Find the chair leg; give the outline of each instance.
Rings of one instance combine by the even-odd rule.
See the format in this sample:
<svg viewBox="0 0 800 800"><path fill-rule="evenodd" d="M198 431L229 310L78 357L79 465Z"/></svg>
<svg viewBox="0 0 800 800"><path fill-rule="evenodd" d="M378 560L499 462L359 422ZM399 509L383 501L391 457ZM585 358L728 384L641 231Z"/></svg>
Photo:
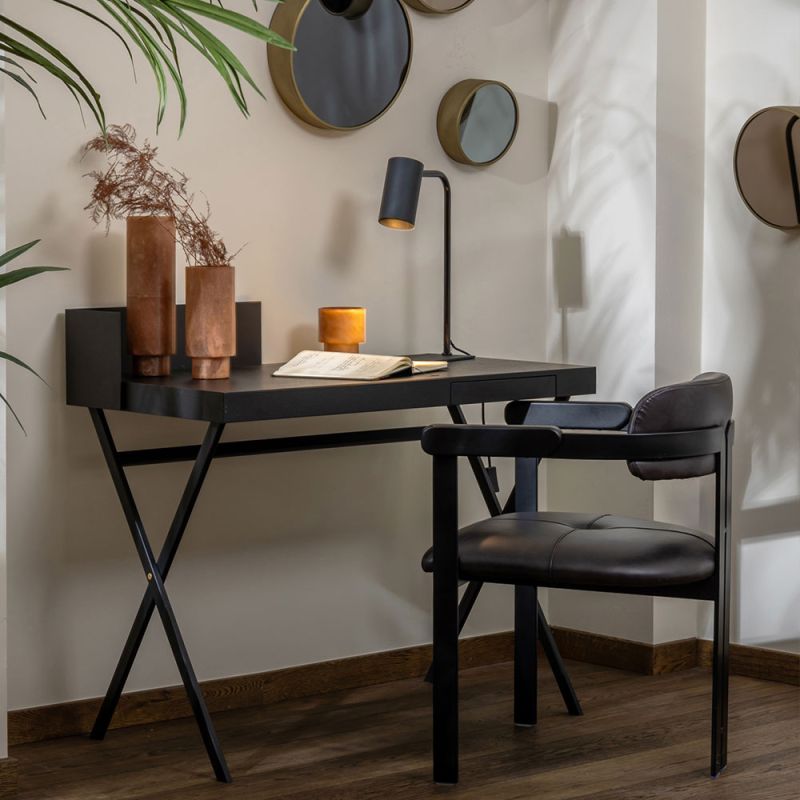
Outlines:
<svg viewBox="0 0 800 800"><path fill-rule="evenodd" d="M434 592L434 628L433 741L434 781L443 784L454 784L458 782L458 613L456 583L451 586L436 586Z"/></svg>
<svg viewBox="0 0 800 800"><path fill-rule="evenodd" d="M530 727L537 723L537 685L538 673L537 652L538 630L538 610L537 587L515 586L515 628L514 651L514 725Z"/></svg>
<svg viewBox="0 0 800 800"><path fill-rule="evenodd" d="M434 458L434 512L433 637L434 676L433 687L433 769L435 782L445 784L458 783L458 634L459 630L458 593L457 481L456 460Z"/></svg>
<svg viewBox="0 0 800 800"><path fill-rule="evenodd" d="M732 468L733 422L730 422L726 431L726 444L717 464L716 499L716 596L714 602L713 682L712 695L712 738L710 775L715 778L726 768L727 760L729 673L731 548L732 486Z"/></svg>
<svg viewBox="0 0 800 800"><path fill-rule="evenodd" d="M716 778L725 768L727 764L729 666L729 603L722 598L715 602L715 615L713 655L712 724L712 747L710 775Z"/></svg>
<svg viewBox="0 0 800 800"><path fill-rule="evenodd" d="M730 667L730 602L724 589L714 604L714 647L713 682L711 708L711 777L716 778L728 764L728 690Z"/></svg>

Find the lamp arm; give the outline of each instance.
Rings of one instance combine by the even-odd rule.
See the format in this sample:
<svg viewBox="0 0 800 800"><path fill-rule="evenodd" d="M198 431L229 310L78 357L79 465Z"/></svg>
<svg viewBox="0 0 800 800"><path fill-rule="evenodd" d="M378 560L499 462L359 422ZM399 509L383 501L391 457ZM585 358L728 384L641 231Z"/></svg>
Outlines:
<svg viewBox="0 0 800 800"><path fill-rule="evenodd" d="M452 355L451 328L451 250L452 228L452 194L450 181L445 174L437 170L423 170L423 177L437 178L441 181L444 193L444 268L443 329L443 355L448 356Z"/></svg>

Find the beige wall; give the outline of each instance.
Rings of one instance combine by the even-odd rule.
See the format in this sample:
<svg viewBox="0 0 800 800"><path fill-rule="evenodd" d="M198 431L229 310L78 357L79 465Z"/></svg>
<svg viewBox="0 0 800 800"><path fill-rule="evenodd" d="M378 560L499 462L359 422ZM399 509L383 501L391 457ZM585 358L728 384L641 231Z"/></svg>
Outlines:
<svg viewBox="0 0 800 800"><path fill-rule="evenodd" d="M455 192L455 339L461 346L492 356L544 358L545 260L548 30L546 0L478 2L459 14L437 19L414 13L415 59L407 87L390 114L355 136L328 135L303 127L286 112L270 86L262 46L236 38L236 50L267 92L267 103L254 99L252 120L240 118L220 82L187 53L185 68L191 101L185 136L176 142L175 107L157 139L164 160L185 170L214 207L214 223L232 246L247 245L236 261L239 298L263 301L265 361L283 359L313 341L316 308L328 304L365 304L369 310L369 350L390 353L438 346L441 266L441 196L435 183L425 187L418 229L405 237L378 227L376 219L386 157L408 154L449 172ZM70 95L44 81L41 94L50 121L43 121L22 91L8 92L8 237L14 243L41 236L40 259L71 266L72 272L20 287L9 310L10 348L43 371L52 390L17 372L10 376L10 392L25 417L29 436L9 429L9 696L13 708L102 694L143 588L142 576L85 410L64 407L63 308L121 303L124 299L123 227L115 224L108 239L85 218L88 161L80 162L80 146L94 130L83 127ZM419 570L419 559L430 537L429 463L415 445L220 462L213 467L168 586L200 678L244 673L430 641L430 582ZM523 109L520 136L508 157L490 170L475 171L449 163L435 140L435 112L448 86L465 77L493 77L512 85ZM134 88L124 56L109 36L56 7L17 3L15 13L63 45L83 39L79 63L98 81L112 121L132 121L142 135L153 137L154 93L146 67L139 65L140 85ZM130 471L146 524L159 542L187 473L185 464ZM203 434L200 424L114 415L110 421L122 448L195 441ZM444 420L440 413L411 413L236 427L228 438ZM177 679L163 634L154 623L130 680L130 689L176 683ZM471 633L510 627L509 593L496 589L480 603ZM477 491L465 482L464 515L468 519L482 512Z"/></svg>
<svg viewBox="0 0 800 800"><path fill-rule="evenodd" d="M753 217L740 200L731 172L731 154L740 128L752 113L765 106L797 103L800 98L800 4L783 0L763 0L757 4L743 0L709 0L705 261L703 315L703 366L729 371L735 383L737 429L734 470L734 636L737 641L800 651L800 581L800 360L800 236L770 229Z"/></svg>
<svg viewBox="0 0 800 800"><path fill-rule="evenodd" d="M634 401L654 385L655 358L656 200L656 133L658 8L656 0L607 0L598 4L581 0L559 0L550 4L551 61L548 94L553 107L554 145L549 180L549 288L548 357L598 366L598 398ZM613 512L646 517L652 516L653 487L630 478L624 465L551 463L548 469L548 507ZM653 599L550 591L550 616L554 624L650 642L653 634Z"/></svg>
<svg viewBox="0 0 800 800"><path fill-rule="evenodd" d="M552 246L549 355L598 364L599 396L633 400L652 386L688 378L701 370L723 370L733 376L738 429L735 453L733 633L734 641L800 650L797 567L800 562L798 515L800 496L800 321L800 239L762 226L747 210L737 194L732 168L733 149L740 127L759 107L796 103L800 92L800 5L788 0L698 0L554 0L550 5L551 53L549 96L558 111L549 195L549 234ZM711 481L641 486L621 471L560 465L549 470L549 506L575 507L575 482L582 483L578 503L584 508L648 513L681 524L713 526ZM550 618L554 623L652 642L711 634L709 604L550 592Z"/></svg>

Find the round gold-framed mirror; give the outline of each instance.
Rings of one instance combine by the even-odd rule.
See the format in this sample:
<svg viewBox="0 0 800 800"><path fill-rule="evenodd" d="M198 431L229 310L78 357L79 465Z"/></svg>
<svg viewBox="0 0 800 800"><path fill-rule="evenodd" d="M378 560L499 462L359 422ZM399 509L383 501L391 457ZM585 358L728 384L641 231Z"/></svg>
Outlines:
<svg viewBox="0 0 800 800"><path fill-rule="evenodd" d="M800 107L774 106L760 110L747 121L740 132L735 148L734 165L737 186L742 198L749 209L759 220L772 227L784 230L800 229Z"/></svg>
<svg viewBox="0 0 800 800"><path fill-rule="evenodd" d="M513 92L506 84L493 80L467 79L453 86L442 99L437 116L437 129L440 142L447 155L456 162L472 166L487 166L496 162L508 152L516 136L519 124L519 106Z"/></svg>
<svg viewBox="0 0 800 800"><path fill-rule="evenodd" d="M461 10L472 3L474 0L404 0L411 7L426 14L450 14Z"/></svg>
<svg viewBox="0 0 800 800"><path fill-rule="evenodd" d="M269 70L274 84L285 105L301 120L317 128L339 131L353 131L373 123L391 107L405 85L413 54L413 40L410 18L401 0L284 0L274 10L270 27L295 45L295 51L272 47L267 48Z"/></svg>

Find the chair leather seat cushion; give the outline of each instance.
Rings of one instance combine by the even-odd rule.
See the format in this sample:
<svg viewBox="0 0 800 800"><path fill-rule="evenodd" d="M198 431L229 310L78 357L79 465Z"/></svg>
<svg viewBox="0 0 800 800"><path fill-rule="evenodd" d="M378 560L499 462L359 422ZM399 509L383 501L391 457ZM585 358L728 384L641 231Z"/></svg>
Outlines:
<svg viewBox="0 0 800 800"><path fill-rule="evenodd" d="M461 529L459 539L459 570L461 579L548 586L644 587L675 586L699 582L713 576L715 567L715 548L713 538L700 532L663 523L615 516L556 512L505 513ZM433 553L431 548L423 558L423 570L433 571Z"/></svg>

